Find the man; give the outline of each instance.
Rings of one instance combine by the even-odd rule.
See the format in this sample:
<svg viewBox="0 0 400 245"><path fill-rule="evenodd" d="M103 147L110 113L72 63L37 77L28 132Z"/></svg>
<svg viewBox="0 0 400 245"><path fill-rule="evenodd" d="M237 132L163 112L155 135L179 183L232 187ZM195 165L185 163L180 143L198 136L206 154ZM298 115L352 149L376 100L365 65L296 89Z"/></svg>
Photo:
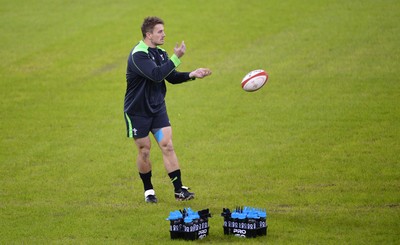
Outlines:
<svg viewBox="0 0 400 245"><path fill-rule="evenodd" d="M127 82L127 88L125 96L124 107L125 117L128 137L134 138L138 150L137 163L139 174L144 186L144 191L145 201L149 203L157 203L156 195L151 181L152 171L150 156L151 141L149 135L151 131L161 150L165 168L174 187L176 200L189 200L194 198L194 193L189 192L189 188L182 185L180 166L172 142L172 131L167 112L165 103L166 87L165 80L172 84L177 84L211 75L211 71L207 68L199 68L191 72L179 72L175 70L181 63L180 59L184 54L187 49L183 40L180 45L176 44L173 55L169 58L167 52L158 46L164 44L165 33L163 20L157 17L146 17L141 27L143 38L132 50L128 58L126 78Z"/></svg>

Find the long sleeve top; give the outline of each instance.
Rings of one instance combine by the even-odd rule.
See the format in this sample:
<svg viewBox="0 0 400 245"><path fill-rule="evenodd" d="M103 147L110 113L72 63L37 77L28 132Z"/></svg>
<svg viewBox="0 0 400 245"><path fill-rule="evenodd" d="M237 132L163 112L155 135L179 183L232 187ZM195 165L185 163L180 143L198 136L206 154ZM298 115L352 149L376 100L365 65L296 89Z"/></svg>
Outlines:
<svg viewBox="0 0 400 245"><path fill-rule="evenodd" d="M179 72L175 70L181 63L180 59L174 54L169 59L167 52L159 47L153 48L148 47L143 41L140 41L131 51L128 58L126 76L127 86L124 103L124 112L132 115L147 116L151 116L166 110L165 102L166 90L167 92L165 81L174 84L185 82L191 80L189 76L189 72Z"/></svg>

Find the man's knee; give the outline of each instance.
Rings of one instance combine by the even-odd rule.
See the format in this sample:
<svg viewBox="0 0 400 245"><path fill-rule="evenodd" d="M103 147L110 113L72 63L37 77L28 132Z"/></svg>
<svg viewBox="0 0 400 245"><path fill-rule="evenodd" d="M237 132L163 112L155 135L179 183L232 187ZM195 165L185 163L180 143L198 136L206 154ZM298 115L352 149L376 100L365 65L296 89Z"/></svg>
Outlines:
<svg viewBox="0 0 400 245"><path fill-rule="evenodd" d="M149 138L144 138L140 139L136 139L135 142L137 146L138 151L138 155L141 160L146 161L150 158L150 150L151 144Z"/></svg>
<svg viewBox="0 0 400 245"><path fill-rule="evenodd" d="M138 146L138 150L139 156L143 159L149 159L150 157L150 147L148 146Z"/></svg>
<svg viewBox="0 0 400 245"><path fill-rule="evenodd" d="M167 140L169 141L163 141L159 142L159 144L163 152L167 153L175 151L174 150L174 149L173 145L172 140Z"/></svg>

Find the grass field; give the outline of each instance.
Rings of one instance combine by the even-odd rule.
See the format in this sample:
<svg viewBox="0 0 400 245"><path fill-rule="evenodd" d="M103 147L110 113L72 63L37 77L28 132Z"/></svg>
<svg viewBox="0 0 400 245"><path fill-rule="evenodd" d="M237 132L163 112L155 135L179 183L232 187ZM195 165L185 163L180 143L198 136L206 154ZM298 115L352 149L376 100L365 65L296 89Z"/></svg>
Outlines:
<svg viewBox="0 0 400 245"><path fill-rule="evenodd" d="M169 240L167 217L170 211L190 207L195 210L210 208L212 214L210 236L198 243L234 244L400 244L400 48L400 2L395 0L265 1L258 0L238 1L113 1L109 0L65 1L58 0L8 1L0 0L0 87L0 141L0 244L164 244L183 243ZM179 204L172 197L172 186L162 164L162 157L153 140L153 180L159 201L157 205L144 204L142 186L134 162L136 151L133 141L126 138L123 110L126 61L129 51L141 38L139 26L145 16L158 15L164 19L167 36L164 47L171 55L175 43L185 39L187 51L178 70L185 71L205 66L214 70L211 77L182 85L168 86L167 102L169 114L174 131L174 144L183 171L183 182L196 192L196 200ZM222 235L222 207L232 208L238 205L246 205L268 209L268 237L246 240ZM259 68L267 70L270 76L268 84L255 94L241 91L240 81L248 71Z"/></svg>

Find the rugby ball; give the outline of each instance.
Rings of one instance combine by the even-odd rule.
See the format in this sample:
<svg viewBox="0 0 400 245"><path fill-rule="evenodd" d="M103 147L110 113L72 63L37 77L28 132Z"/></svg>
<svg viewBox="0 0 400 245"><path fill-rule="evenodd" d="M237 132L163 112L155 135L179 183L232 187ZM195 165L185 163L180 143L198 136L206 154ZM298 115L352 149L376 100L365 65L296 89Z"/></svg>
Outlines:
<svg viewBox="0 0 400 245"><path fill-rule="evenodd" d="M248 73L242 80L241 85L244 91L251 92L259 90L261 87L265 85L265 84L268 80L268 76L267 72L261 69L257 69L259 70L254 70Z"/></svg>

